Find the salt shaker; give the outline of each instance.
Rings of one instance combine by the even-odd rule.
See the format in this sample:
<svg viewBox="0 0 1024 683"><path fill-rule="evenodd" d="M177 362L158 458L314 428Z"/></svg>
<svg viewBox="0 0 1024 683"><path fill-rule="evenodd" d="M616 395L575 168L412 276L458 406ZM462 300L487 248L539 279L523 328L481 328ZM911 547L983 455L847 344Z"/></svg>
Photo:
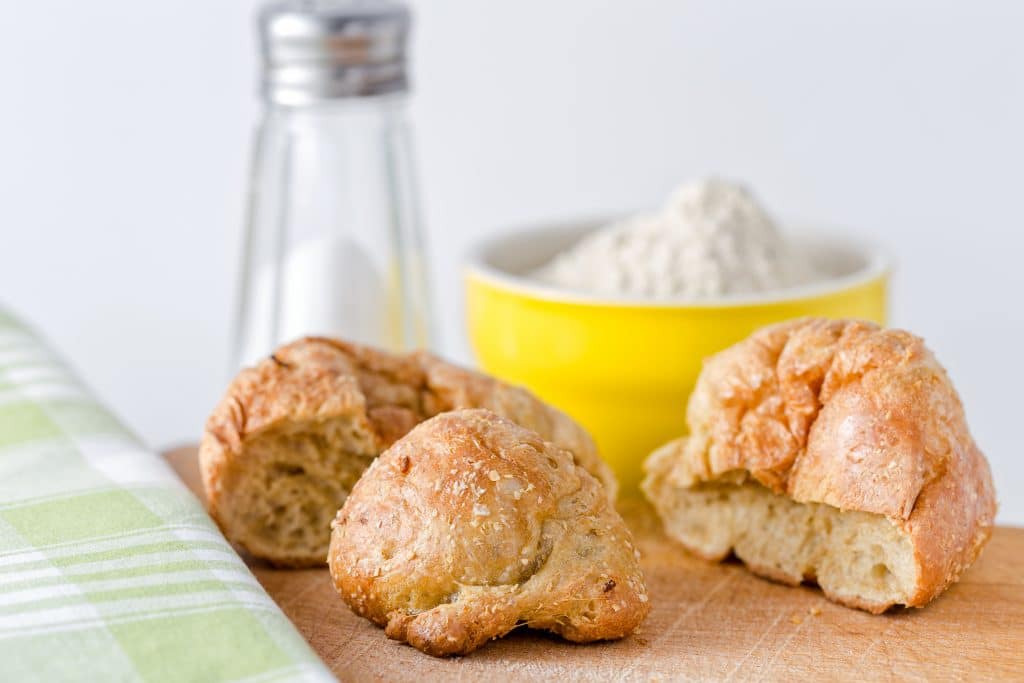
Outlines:
<svg viewBox="0 0 1024 683"><path fill-rule="evenodd" d="M393 350L429 346L431 335L427 268L406 117L408 11L404 5L383 0L315 1L296 0L265 5L258 18L263 60L263 118L255 139L234 348L235 366L252 364L284 342L309 334L336 336Z"/></svg>

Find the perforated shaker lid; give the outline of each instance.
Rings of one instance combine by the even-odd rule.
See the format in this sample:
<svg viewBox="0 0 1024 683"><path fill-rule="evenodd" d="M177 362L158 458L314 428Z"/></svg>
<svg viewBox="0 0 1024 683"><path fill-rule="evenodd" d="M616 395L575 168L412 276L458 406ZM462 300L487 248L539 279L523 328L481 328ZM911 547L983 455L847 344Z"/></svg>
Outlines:
<svg viewBox="0 0 1024 683"><path fill-rule="evenodd" d="M406 71L406 46L410 23L409 11L404 4L387 0L290 0L266 4L258 16L263 62L262 92L267 99L280 104L299 105L332 99L365 96L404 91L408 86Z"/></svg>

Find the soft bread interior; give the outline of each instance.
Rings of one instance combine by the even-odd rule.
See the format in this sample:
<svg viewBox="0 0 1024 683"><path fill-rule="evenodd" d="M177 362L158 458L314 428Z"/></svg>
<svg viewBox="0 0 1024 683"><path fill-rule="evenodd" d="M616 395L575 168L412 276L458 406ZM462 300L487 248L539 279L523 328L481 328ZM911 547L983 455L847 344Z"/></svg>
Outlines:
<svg viewBox="0 0 1024 683"><path fill-rule="evenodd" d="M363 472L377 454L377 448L372 435L348 418L336 418L322 421L290 424L252 436L245 445L246 457L230 475L234 479L219 507L219 515L231 520L236 540L256 556L272 557L280 564L306 565L323 562L327 554L332 519Z"/></svg>
<svg viewBox="0 0 1024 683"><path fill-rule="evenodd" d="M716 560L733 553L758 574L790 584L813 580L831 597L878 613L893 604L906 604L917 582L917 568L910 539L885 516L857 511L843 511L825 504L796 502L753 482L735 483L717 481L697 484L689 488L674 488L655 499L667 533L701 556Z"/></svg>

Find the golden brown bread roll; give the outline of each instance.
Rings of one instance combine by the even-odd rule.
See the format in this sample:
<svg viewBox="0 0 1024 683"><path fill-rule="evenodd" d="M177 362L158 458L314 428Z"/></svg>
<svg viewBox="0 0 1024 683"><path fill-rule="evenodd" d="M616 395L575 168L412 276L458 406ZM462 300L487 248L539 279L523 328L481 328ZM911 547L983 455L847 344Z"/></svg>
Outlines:
<svg viewBox="0 0 1024 683"><path fill-rule="evenodd" d="M901 330L883 330L870 323L805 319L768 327L707 360L687 408L689 436L662 447L648 458L643 490L662 518L668 534L699 555L718 561L733 552L756 573L791 584L815 579L831 600L878 613L894 605L923 606L954 582L973 561L990 535L997 504L988 464L969 434L962 405L946 374L919 338Z"/></svg>
<svg viewBox="0 0 1024 683"><path fill-rule="evenodd" d="M577 642L620 638L634 631L648 612L648 599L630 533L598 481L574 462L572 454L533 432L487 410L463 410L439 415L419 425L375 460L352 491L334 522L329 555L330 571L339 594L356 613L386 628L387 635L435 656L465 654L521 625L551 631Z"/></svg>
<svg viewBox="0 0 1024 683"><path fill-rule="evenodd" d="M210 512L228 538L258 557L283 566L317 566L326 562L330 522L363 471L378 454L420 422L441 412L468 407L486 407L534 430L573 453L578 462L604 483L610 496L615 496L616 482L587 433L570 418L521 389L446 363L424 352L398 355L332 339L308 338L284 346L256 366L240 372L208 420L200 448L200 461Z"/></svg>

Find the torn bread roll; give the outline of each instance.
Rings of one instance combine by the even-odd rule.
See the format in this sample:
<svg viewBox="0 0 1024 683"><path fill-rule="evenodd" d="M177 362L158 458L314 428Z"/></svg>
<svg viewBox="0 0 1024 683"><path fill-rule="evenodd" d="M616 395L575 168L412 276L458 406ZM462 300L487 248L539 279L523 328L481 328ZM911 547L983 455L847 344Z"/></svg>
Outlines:
<svg viewBox="0 0 1024 683"><path fill-rule="evenodd" d="M548 630L576 643L620 638L634 631L649 611L648 599L631 534L598 481L575 462L571 453L537 434L487 410L465 410L441 414L419 425L375 460L349 496L334 522L329 555L330 572L339 594L354 612L386 628L387 635L435 656L465 654L519 626Z"/></svg>
<svg viewBox="0 0 1024 683"><path fill-rule="evenodd" d="M521 389L447 363L424 352L399 355L332 339L308 338L286 345L257 365L239 373L206 423L199 456L209 509L228 539L260 558L282 566L317 566L325 563L332 519L367 466L385 449L420 422L439 413L462 408L485 407L531 429L573 453L578 462L601 481L612 499L618 486L610 469L600 458L590 436L570 418Z"/></svg>
<svg viewBox="0 0 1024 683"><path fill-rule="evenodd" d="M829 599L878 614L894 605L923 606L952 584L974 560L989 537L997 505L988 464L969 434L962 405L946 374L920 339L904 331L881 329L871 323L805 319L768 327L707 360L687 407L688 437L667 444L649 456L643 490L664 522L666 532L696 554L717 561L734 552L753 572L789 584L815 580Z"/></svg>

